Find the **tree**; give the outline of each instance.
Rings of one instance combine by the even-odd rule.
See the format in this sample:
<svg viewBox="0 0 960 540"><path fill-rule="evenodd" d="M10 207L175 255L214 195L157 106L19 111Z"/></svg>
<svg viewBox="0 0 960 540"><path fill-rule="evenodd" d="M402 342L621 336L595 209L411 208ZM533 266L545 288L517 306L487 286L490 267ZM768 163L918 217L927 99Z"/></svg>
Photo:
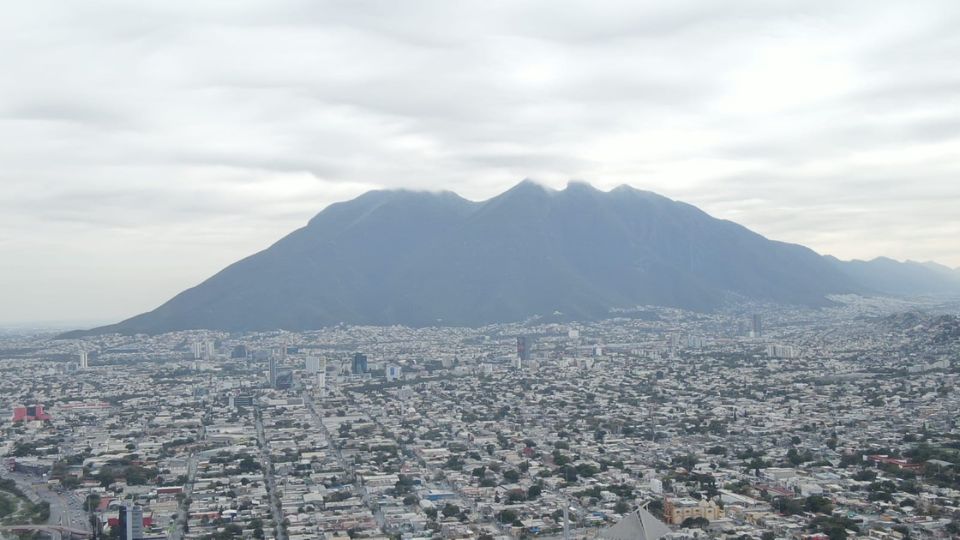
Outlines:
<svg viewBox="0 0 960 540"><path fill-rule="evenodd" d="M576 471L579 476L587 477L591 477L596 474L598 470L595 466L585 463L581 463L576 466Z"/></svg>
<svg viewBox="0 0 960 540"><path fill-rule="evenodd" d="M804 503L804 508L809 512L825 514L830 514L833 510L833 506L831 502L828 498L816 495L808 496Z"/></svg>
<svg viewBox="0 0 960 540"><path fill-rule="evenodd" d="M773 506L783 514L788 516L798 514L803 512L804 506L799 500L785 497L778 497L774 502Z"/></svg>
<svg viewBox="0 0 960 540"><path fill-rule="evenodd" d="M625 514L630 511L630 506L627 502L623 500L619 500L616 504L614 508L614 512L621 514Z"/></svg>
<svg viewBox="0 0 960 540"><path fill-rule="evenodd" d="M518 515L513 510L505 509L497 514L497 519L502 523L507 524L511 524L518 520Z"/></svg>
<svg viewBox="0 0 960 540"><path fill-rule="evenodd" d="M503 477L505 481L512 483L516 483L520 478L519 472L513 469L509 469L503 473Z"/></svg>
<svg viewBox="0 0 960 540"><path fill-rule="evenodd" d="M442 513L444 517L451 517L455 516L460 513L460 508L456 505L451 504L447 503L442 509Z"/></svg>
<svg viewBox="0 0 960 540"><path fill-rule="evenodd" d="M239 469L241 473L249 473L261 470L261 466L252 456L245 456L239 463Z"/></svg>

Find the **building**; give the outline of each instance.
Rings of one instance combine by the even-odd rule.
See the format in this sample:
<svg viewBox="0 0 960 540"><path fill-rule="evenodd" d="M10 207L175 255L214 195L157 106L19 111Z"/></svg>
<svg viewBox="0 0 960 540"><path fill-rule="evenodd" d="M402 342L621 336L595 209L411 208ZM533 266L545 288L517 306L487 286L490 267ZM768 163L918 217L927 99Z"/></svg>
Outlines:
<svg viewBox="0 0 960 540"><path fill-rule="evenodd" d="M322 398L326 396L326 369L321 370L316 376L316 387L320 389L321 394Z"/></svg>
<svg viewBox="0 0 960 540"><path fill-rule="evenodd" d="M12 422L25 421L44 421L52 419L48 414L44 412L44 405L34 405L32 406L19 406L14 408L11 420Z"/></svg>
<svg viewBox="0 0 960 540"><path fill-rule="evenodd" d="M88 352L81 350L79 353L79 369L88 369L89 367Z"/></svg>
<svg viewBox="0 0 960 540"><path fill-rule="evenodd" d="M724 517L724 511L713 501L697 500L690 498L683 498L671 499L667 498L664 504L664 515L668 523L676 525L682 524L686 519L695 518L701 518L713 521Z"/></svg>
<svg viewBox="0 0 960 540"><path fill-rule="evenodd" d="M399 365L391 364L386 367L385 374L387 381L395 381L399 379L401 375L401 368Z"/></svg>
<svg viewBox="0 0 960 540"><path fill-rule="evenodd" d="M230 408L247 407L252 407L254 402L254 397L249 394L237 394L229 396L229 404Z"/></svg>
<svg viewBox="0 0 960 540"><path fill-rule="evenodd" d="M120 506L118 523L120 540L143 540L144 536L143 527L144 522L142 507L132 504Z"/></svg>
<svg viewBox="0 0 960 540"><path fill-rule="evenodd" d="M518 359L522 362L528 361L530 357L530 350L531 340L526 336L519 336L516 338L517 354Z"/></svg>
<svg viewBox="0 0 960 540"><path fill-rule="evenodd" d="M130 505L128 512L128 517L126 525L126 540L141 540L144 538L143 529L143 512L142 507L135 505Z"/></svg>
<svg viewBox="0 0 960 540"><path fill-rule="evenodd" d="M368 370L368 360L366 355L362 353L356 352L353 357L351 373L355 375L360 375L366 373Z"/></svg>
<svg viewBox="0 0 960 540"><path fill-rule="evenodd" d="M268 370L268 378L269 386L276 389L276 383L278 375L278 363L276 358L273 354L269 359Z"/></svg>
<svg viewBox="0 0 960 540"><path fill-rule="evenodd" d="M787 345L771 344L767 346L767 356L773 358L794 359L800 357L800 349L796 347Z"/></svg>
<svg viewBox="0 0 960 540"><path fill-rule="evenodd" d="M759 338L763 336L762 321L760 314L753 314L751 321L751 337Z"/></svg>
<svg viewBox="0 0 960 540"><path fill-rule="evenodd" d="M318 374L321 370L322 363L320 358L316 357L306 357L306 369L307 373L314 375Z"/></svg>
<svg viewBox="0 0 960 540"><path fill-rule="evenodd" d="M293 370L289 368L279 368L276 373L273 388L278 389L290 389L293 385Z"/></svg>

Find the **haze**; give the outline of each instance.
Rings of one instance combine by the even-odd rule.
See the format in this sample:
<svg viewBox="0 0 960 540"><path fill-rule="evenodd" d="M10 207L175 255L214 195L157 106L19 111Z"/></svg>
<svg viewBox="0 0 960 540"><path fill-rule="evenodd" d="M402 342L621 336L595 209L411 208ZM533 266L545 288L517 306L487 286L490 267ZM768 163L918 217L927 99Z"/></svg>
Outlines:
<svg viewBox="0 0 960 540"><path fill-rule="evenodd" d="M376 188L448 189L479 201L527 177L558 188L576 177L606 188L625 183L691 203L778 240L793 241L845 259L884 256L960 265L960 84L955 62L960 56L960 5L954 2L671 2L655 8L634 3L589 2L576 7L548 2L160 2L33 2L9 5L0 21L0 255L0 325L31 321L111 321L146 310L300 226L327 205Z"/></svg>

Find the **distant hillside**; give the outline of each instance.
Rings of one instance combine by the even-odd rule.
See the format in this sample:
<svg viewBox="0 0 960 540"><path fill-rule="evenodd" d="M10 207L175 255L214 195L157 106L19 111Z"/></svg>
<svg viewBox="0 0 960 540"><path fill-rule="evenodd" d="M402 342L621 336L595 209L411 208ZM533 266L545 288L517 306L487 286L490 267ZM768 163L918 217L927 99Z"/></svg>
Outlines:
<svg viewBox="0 0 960 540"><path fill-rule="evenodd" d="M482 202L471 202L449 192L377 191L328 207L304 226L263 251L231 265L199 285L181 293L153 311L88 332L151 333L197 328L237 331L274 329L303 330L337 324L472 325L523 320L536 315L585 320L607 316L611 309L653 304L707 311L735 298L792 304L824 305L828 294L858 292L900 293L927 289L925 284L912 284L919 274L896 263L845 263L821 256L802 246L769 240L733 222L715 219L693 206L624 185L606 193L578 182L556 192L526 180L503 194Z"/></svg>
<svg viewBox="0 0 960 540"><path fill-rule="evenodd" d="M879 257L869 261L854 260L850 261L840 261L832 257L827 257L835 266L853 280L869 290L892 295L905 296L956 294L960 289L960 272L935 263L900 262L884 257Z"/></svg>

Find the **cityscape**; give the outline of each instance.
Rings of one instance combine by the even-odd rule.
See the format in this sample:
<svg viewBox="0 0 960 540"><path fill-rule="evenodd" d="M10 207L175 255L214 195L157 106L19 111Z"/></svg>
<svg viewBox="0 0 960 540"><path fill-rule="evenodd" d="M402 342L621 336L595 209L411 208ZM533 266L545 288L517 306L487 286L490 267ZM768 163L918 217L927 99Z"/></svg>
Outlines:
<svg viewBox="0 0 960 540"><path fill-rule="evenodd" d="M394 0L32 0L5 3L0 18L0 509L0 540L960 540L960 1L956 0Z"/></svg>
<svg viewBox="0 0 960 540"><path fill-rule="evenodd" d="M595 323L504 323L477 328L333 327L318 331L237 333L202 331L63 339L44 333L6 334L0 342L0 403L8 413L0 423L2 536L13 538L42 534L60 538L158 539L457 538L654 538L687 539L957 538L960 512L960 322L954 305L849 296L827 309L788 309L759 304L708 314L652 306Z"/></svg>

